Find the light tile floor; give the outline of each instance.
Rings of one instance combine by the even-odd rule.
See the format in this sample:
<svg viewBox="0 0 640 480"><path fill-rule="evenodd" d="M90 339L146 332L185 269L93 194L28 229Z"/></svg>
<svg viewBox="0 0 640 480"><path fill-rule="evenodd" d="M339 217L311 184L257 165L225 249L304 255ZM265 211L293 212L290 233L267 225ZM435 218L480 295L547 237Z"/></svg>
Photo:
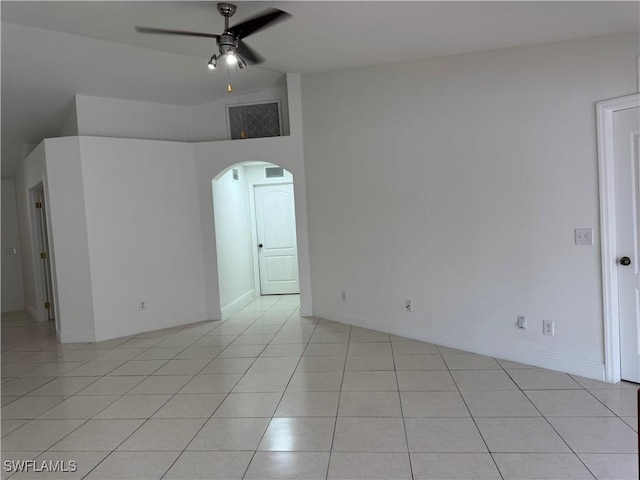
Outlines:
<svg viewBox="0 0 640 480"><path fill-rule="evenodd" d="M637 479L636 384L623 383L613 385L322 320L299 317L299 296L271 296L259 298L226 322L206 322L97 343L58 344L49 325L34 323L23 312L2 315L2 460L34 460L41 469L44 461L77 461L76 473L3 473L3 478L174 479L605 479Z"/></svg>

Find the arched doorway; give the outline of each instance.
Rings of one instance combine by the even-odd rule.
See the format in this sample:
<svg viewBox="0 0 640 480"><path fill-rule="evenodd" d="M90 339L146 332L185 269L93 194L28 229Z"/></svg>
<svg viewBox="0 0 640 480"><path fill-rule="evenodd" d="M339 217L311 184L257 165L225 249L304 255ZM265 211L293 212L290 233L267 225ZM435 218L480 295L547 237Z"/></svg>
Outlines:
<svg viewBox="0 0 640 480"><path fill-rule="evenodd" d="M223 319L228 318L259 296L296 294L300 292L293 183L293 175L282 167L266 162L244 162L233 166L216 177L212 182L212 188L221 315Z"/></svg>

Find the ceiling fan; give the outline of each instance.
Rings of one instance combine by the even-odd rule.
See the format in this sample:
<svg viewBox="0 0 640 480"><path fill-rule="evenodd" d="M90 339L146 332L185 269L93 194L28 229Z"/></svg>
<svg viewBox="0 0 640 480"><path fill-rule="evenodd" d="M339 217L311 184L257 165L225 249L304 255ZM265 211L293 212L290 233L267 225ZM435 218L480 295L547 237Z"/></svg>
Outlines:
<svg viewBox="0 0 640 480"><path fill-rule="evenodd" d="M236 13L236 5L229 3L217 3L218 12L224 17L224 31L221 35L206 33L136 26L136 31L140 33L176 35L211 38L215 38L218 51L211 56L208 65L208 69L215 69L219 60L225 56L228 66L237 66L241 69L250 64L258 64L263 62L263 58L246 44L243 39L254 33L289 17L289 13L276 9L270 9L259 15L229 28L229 18Z"/></svg>

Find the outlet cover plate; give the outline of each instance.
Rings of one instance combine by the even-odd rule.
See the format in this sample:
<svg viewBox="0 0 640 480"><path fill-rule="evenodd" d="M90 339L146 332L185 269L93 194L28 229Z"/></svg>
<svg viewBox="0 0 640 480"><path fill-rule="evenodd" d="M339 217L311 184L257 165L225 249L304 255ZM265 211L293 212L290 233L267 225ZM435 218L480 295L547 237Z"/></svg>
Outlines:
<svg viewBox="0 0 640 480"><path fill-rule="evenodd" d="M574 230L575 240L575 245L582 245L593 246L593 228L577 228Z"/></svg>

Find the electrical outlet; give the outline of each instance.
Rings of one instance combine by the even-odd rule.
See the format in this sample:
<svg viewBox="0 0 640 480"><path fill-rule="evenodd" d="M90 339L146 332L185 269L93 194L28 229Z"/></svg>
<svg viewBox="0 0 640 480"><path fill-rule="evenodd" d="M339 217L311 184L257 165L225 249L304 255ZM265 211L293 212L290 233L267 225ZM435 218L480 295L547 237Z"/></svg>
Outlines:
<svg viewBox="0 0 640 480"><path fill-rule="evenodd" d="M574 231L574 235L575 245L580 245L593 246L593 228L576 228Z"/></svg>
<svg viewBox="0 0 640 480"><path fill-rule="evenodd" d="M543 320L543 334L545 335L554 336L554 321L550 320Z"/></svg>
<svg viewBox="0 0 640 480"><path fill-rule="evenodd" d="M347 301L347 295L346 290L342 290L344 291L341 291L341 300L345 302Z"/></svg>
<svg viewBox="0 0 640 480"><path fill-rule="evenodd" d="M146 310L146 302L144 300L140 300L138 303L138 310L142 310L140 311Z"/></svg>
<svg viewBox="0 0 640 480"><path fill-rule="evenodd" d="M404 305L404 311L408 312L412 312L413 310L412 304L412 300L410 299L406 299Z"/></svg>
<svg viewBox="0 0 640 480"><path fill-rule="evenodd" d="M517 327L520 329L526 329L526 317L524 316L517 316Z"/></svg>

